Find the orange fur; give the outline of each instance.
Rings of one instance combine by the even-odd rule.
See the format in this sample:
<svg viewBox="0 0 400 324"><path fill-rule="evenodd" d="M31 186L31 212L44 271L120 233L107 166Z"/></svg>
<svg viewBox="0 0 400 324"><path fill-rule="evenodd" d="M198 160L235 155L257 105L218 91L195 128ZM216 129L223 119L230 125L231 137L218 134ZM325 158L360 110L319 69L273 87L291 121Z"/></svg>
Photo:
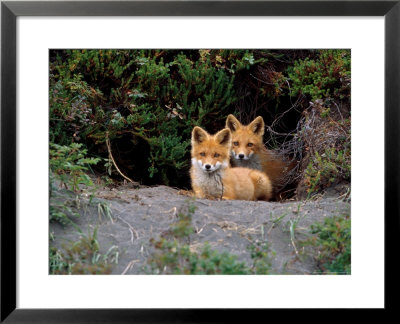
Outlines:
<svg viewBox="0 0 400 324"><path fill-rule="evenodd" d="M260 116L256 118L248 125L243 125L232 115L228 115L226 122L226 127L230 129L232 133L231 162L232 166L237 167L246 167L262 171L268 176L271 181L273 187L276 194L286 185L286 178L288 171L292 169L295 165L294 163L288 163L272 151L266 149L263 143L263 138L265 125L262 117Z"/></svg>
<svg viewBox="0 0 400 324"><path fill-rule="evenodd" d="M198 198L216 198L246 200L270 200L272 193L272 187L269 179L264 173L246 168L231 168L229 164L229 159L231 143L231 133L228 129L224 129L212 136L201 128L196 126L192 132L192 165L190 173L193 191Z"/></svg>

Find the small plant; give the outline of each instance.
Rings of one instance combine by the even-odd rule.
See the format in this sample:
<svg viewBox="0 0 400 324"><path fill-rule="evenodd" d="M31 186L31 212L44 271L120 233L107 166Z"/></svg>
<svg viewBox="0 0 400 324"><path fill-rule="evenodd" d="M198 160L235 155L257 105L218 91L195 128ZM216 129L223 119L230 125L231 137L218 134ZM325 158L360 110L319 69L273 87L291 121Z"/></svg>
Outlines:
<svg viewBox="0 0 400 324"><path fill-rule="evenodd" d="M86 173L91 165L97 164L100 160L100 158L86 158L87 150L82 148L82 144L74 143L68 145L61 145L50 143L50 169L58 180L68 189L75 191L79 191L79 184L83 184L87 186L93 186L93 182Z"/></svg>
<svg viewBox="0 0 400 324"><path fill-rule="evenodd" d="M60 274L65 272L70 273L71 270L69 264L65 262L65 261L61 253L61 251L54 247L51 247L49 251L49 273L52 274Z"/></svg>
<svg viewBox="0 0 400 324"><path fill-rule="evenodd" d="M97 203L97 209L100 223L101 221L102 223L103 216L107 218L112 222L110 223L114 223L114 221L112 217L112 211L108 203L104 202L101 202Z"/></svg>
<svg viewBox="0 0 400 324"><path fill-rule="evenodd" d="M60 223L65 226L66 225L74 225L74 223L71 219L70 217L80 217L79 213L78 213L74 211L68 206L64 203L57 203L51 202L49 208L49 218L50 222L55 221Z"/></svg>
<svg viewBox="0 0 400 324"><path fill-rule="evenodd" d="M350 180L351 170L350 153L350 149L339 150L335 146L330 148L326 148L324 153L320 154L315 152L308 165L305 171L305 183L307 187L308 197L309 199L313 193L319 192L335 183L339 179Z"/></svg>
<svg viewBox="0 0 400 324"><path fill-rule="evenodd" d="M103 182L105 187L109 187L114 185L114 183L113 179L108 176L102 176L101 179Z"/></svg>
<svg viewBox="0 0 400 324"><path fill-rule="evenodd" d="M177 216L178 217L178 221L172 224L170 228L170 232L174 238L179 239L177 240L183 241L186 239L190 239L190 234L194 233L194 228L192 225L192 217L197 207L193 203L188 201L186 206L181 209Z"/></svg>
<svg viewBox="0 0 400 324"><path fill-rule="evenodd" d="M323 223L315 223L311 225L310 232L315 235L315 236L302 243L313 246L317 249L317 259L322 273L335 274L351 274L351 223L349 215L340 215L342 216L328 217L324 219Z"/></svg>
<svg viewBox="0 0 400 324"><path fill-rule="evenodd" d="M268 243L264 241L257 241L248 247L250 254L253 263L250 269L250 274L268 274L270 270L271 266L271 261L269 255L271 253L270 248Z"/></svg>
<svg viewBox="0 0 400 324"><path fill-rule="evenodd" d="M237 257L226 252L221 253L215 250L212 250L209 244L205 243L203 247L199 253L191 251L190 246L186 244L181 244L176 240L171 240L161 239L157 241L151 241L154 246L159 252L154 253L149 260L150 267L153 274L239 274L247 274L250 272L244 262L238 262Z"/></svg>
<svg viewBox="0 0 400 324"><path fill-rule="evenodd" d="M223 274L227 275L232 274L248 274L249 270L244 262L239 262L236 256L225 252L220 253L220 252L211 249L210 245L206 243L202 250L200 254L192 253L190 260L191 270L191 274Z"/></svg>
<svg viewBox="0 0 400 324"><path fill-rule="evenodd" d="M341 100L350 97L350 75L351 56L349 50L319 50L319 56L315 59L309 59L308 57L303 60L296 61L288 70L288 75L292 82L292 86L290 95L295 96L299 94L309 95L311 100L330 98L334 98Z"/></svg>
<svg viewBox="0 0 400 324"><path fill-rule="evenodd" d="M90 230L87 236L82 236L79 241L73 243L69 246L64 248L64 250L60 250L54 247L50 247L49 264L49 274L110 274L112 269L112 264L118 264L119 252L117 246L112 246L103 256L99 251L100 247L97 238L97 227L91 233Z"/></svg>
<svg viewBox="0 0 400 324"><path fill-rule="evenodd" d="M337 185L342 185L337 189L342 190L351 180L351 116L344 117L340 111L340 107L335 102L331 101L316 100L315 102L311 102L298 124L298 130L299 142L302 146L302 159L300 169L299 184L297 190L298 198L310 198L317 193L325 193L329 187L334 187ZM293 140L292 144L297 145Z"/></svg>
<svg viewBox="0 0 400 324"><path fill-rule="evenodd" d="M225 252L221 252L211 249L211 247L207 242L199 250L199 252L193 251L190 245L190 236L194 231L191 221L196 207L192 204L188 204L186 211L178 214L178 221L173 224L165 237L163 237L158 240L151 239L151 244L156 250L148 260L151 273L156 274L256 274L264 274L268 273L270 266L268 255L269 249L266 243L257 242L249 247L253 263L251 267L248 267L245 262L241 262L237 260L237 256Z"/></svg>

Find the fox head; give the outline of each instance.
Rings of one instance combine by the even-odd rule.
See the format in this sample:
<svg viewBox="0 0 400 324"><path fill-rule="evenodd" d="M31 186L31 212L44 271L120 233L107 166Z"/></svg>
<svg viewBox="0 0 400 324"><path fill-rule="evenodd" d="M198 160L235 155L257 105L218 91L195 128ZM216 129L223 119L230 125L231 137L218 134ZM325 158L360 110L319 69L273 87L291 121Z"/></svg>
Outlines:
<svg viewBox="0 0 400 324"><path fill-rule="evenodd" d="M252 121L249 125L245 126L240 123L233 115L228 115L226 122L226 128L230 129L232 133L232 141L231 154L234 159L241 160L247 160L251 158L253 154L261 150L263 146L264 124L263 118L259 116Z"/></svg>
<svg viewBox="0 0 400 324"><path fill-rule="evenodd" d="M201 128L197 126L192 130L192 141L191 139L192 149L191 153L192 159L192 164L205 172L210 173L214 172L218 170L227 168L229 165L229 152L231 144L231 134L230 130L225 128L214 135L211 135Z"/></svg>

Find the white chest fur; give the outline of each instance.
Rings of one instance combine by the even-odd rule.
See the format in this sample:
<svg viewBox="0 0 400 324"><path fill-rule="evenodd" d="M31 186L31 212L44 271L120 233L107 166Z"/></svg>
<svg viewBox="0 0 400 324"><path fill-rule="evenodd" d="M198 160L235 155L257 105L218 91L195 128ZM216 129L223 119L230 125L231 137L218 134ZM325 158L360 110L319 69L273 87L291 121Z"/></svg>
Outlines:
<svg viewBox="0 0 400 324"><path fill-rule="evenodd" d="M202 168L195 164L192 165L194 176L194 181L196 186L200 187L205 195L210 196L217 198L222 198L223 194L223 186L222 181L223 169L219 169L213 172L208 173L202 170Z"/></svg>

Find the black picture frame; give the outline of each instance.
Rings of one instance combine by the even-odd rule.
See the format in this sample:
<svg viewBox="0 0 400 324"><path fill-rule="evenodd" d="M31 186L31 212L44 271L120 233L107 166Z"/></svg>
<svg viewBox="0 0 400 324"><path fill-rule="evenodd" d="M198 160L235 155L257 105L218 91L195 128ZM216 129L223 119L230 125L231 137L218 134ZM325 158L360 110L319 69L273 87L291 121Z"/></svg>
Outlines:
<svg viewBox="0 0 400 324"><path fill-rule="evenodd" d="M228 310L219 309L211 311L182 309L178 310L166 309L95 309L16 309L16 189L16 81L16 20L18 16L384 16L385 22L385 190L385 310L396 308L394 294L399 281L395 266L391 265L398 254L396 240L399 236L399 215L400 207L399 182L400 178L399 169L400 144L399 140L400 118L400 1L291 1L184 1L130 1L126 2L100 1L1 1L1 8L1 319L1 323L113 323L174 322L178 323L197 322L234 322L238 317L238 312L252 312L251 319L262 315L263 310Z"/></svg>

